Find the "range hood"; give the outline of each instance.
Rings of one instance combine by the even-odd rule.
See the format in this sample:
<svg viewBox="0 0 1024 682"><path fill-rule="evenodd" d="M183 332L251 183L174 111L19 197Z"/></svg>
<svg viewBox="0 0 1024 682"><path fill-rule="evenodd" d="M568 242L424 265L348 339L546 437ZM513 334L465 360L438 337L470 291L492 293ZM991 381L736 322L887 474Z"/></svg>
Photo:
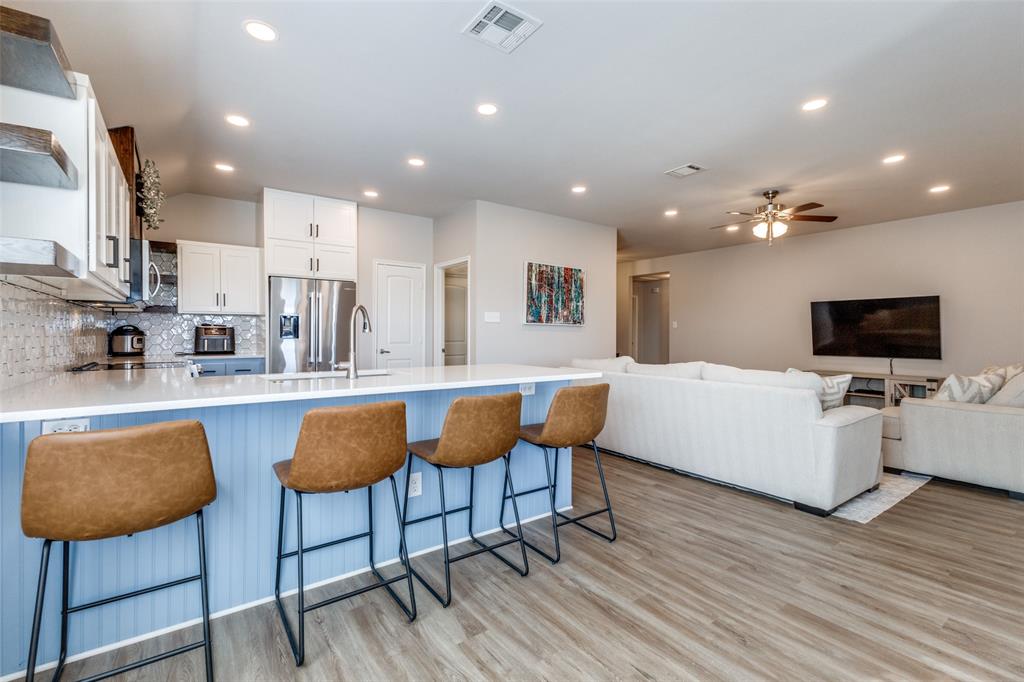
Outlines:
<svg viewBox="0 0 1024 682"><path fill-rule="evenodd" d="M0 274L46 277L77 278L82 267L80 260L57 242L50 240L0 236Z"/></svg>

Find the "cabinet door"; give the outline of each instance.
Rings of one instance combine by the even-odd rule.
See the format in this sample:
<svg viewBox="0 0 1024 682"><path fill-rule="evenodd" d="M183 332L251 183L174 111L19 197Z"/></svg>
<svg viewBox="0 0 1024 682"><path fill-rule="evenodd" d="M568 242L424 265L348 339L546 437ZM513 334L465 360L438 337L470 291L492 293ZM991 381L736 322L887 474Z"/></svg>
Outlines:
<svg viewBox="0 0 1024 682"><path fill-rule="evenodd" d="M318 243L330 244L355 247L356 243L357 229L357 217L356 204L352 202L318 197L314 198L314 234Z"/></svg>
<svg viewBox="0 0 1024 682"><path fill-rule="evenodd" d="M197 313L220 312L221 304L220 248L216 246L196 243L181 243L178 247L178 313Z"/></svg>
<svg viewBox="0 0 1024 682"><path fill-rule="evenodd" d="M227 314L259 314L262 297L259 250L254 248L224 246L220 248L221 311Z"/></svg>
<svg viewBox="0 0 1024 682"><path fill-rule="evenodd" d="M313 196L268 190L265 195L265 203L264 228L266 237L296 241L312 242L314 238L314 200Z"/></svg>
<svg viewBox="0 0 1024 682"><path fill-rule="evenodd" d="M348 246L340 246L321 244L317 243L316 247L315 264L315 277L323 279L339 279L356 281L357 276L357 266L355 248Z"/></svg>
<svg viewBox="0 0 1024 682"><path fill-rule="evenodd" d="M314 243L289 241L268 238L265 242L267 269L267 276L283 276L306 277L313 276L315 263L315 250Z"/></svg>
<svg viewBox="0 0 1024 682"><path fill-rule="evenodd" d="M130 292L131 263L130 258L130 222L132 213L130 203L131 193L112 143L108 145L109 163L112 169L116 218L113 225L114 232L118 238L118 288L127 296Z"/></svg>
<svg viewBox="0 0 1024 682"><path fill-rule="evenodd" d="M208 362L200 360L195 363L200 366L199 377L216 376L223 376L227 374L227 366L225 362Z"/></svg>
<svg viewBox="0 0 1024 682"><path fill-rule="evenodd" d="M230 360L226 361L226 374L231 375L258 374L263 373L264 361L261 359L252 358L254 359L244 359Z"/></svg>
<svg viewBox="0 0 1024 682"><path fill-rule="evenodd" d="M89 233L91 244L89 262L89 270L106 282L116 286L117 280L117 252L118 248L116 230L111 230L112 175L109 163L109 138L95 99L90 99L88 114L89 136Z"/></svg>

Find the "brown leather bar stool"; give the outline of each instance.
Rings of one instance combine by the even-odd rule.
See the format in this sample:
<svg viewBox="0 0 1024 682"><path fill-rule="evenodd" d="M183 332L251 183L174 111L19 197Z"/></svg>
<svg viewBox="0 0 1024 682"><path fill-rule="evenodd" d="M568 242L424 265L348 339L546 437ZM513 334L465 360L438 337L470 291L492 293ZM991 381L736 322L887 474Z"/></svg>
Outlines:
<svg viewBox="0 0 1024 682"><path fill-rule="evenodd" d="M304 619L307 612L381 587L385 588L412 623L416 616L415 598L406 549L395 474L403 466L406 455L406 414L404 401L391 401L361 405L311 409L304 417L292 459L276 462L272 467L281 484L275 588L275 600L297 667L304 663ZM370 568L377 582L309 605L305 604L303 574L304 554L367 537ZM363 487L367 492L368 531L306 547L303 542L302 500L304 495L355 491ZM389 478L399 533L399 558L406 571L394 577L386 579L377 569L374 559L373 485ZM297 557L298 597L298 639L294 636L281 600L281 568L283 559ZM296 498L297 550L284 553L284 529L286 490L292 490ZM406 606L392 588L392 583L407 580L410 604Z"/></svg>
<svg viewBox="0 0 1024 682"><path fill-rule="evenodd" d="M543 451L547 485L519 492L504 492L501 514L501 527L510 536L512 532L505 528L505 502L516 497L543 491L548 492L550 503L554 556L527 541L526 545L555 565L560 559L558 527L573 523L610 542L614 542L617 536L616 526L600 456L595 439L604 428L607 411L609 383L559 388L552 400L545 423L523 426L519 438L538 447ZM592 446L606 507L572 517L555 510L558 469L558 448L585 446ZM607 512L611 532L610 536L585 524L581 520ZM554 451L554 474L552 478L549 456L549 449Z"/></svg>
<svg viewBox="0 0 1024 682"><path fill-rule="evenodd" d="M408 520L408 483L411 474L412 456L407 460L405 502L403 509L403 525L407 526L437 518L441 519L446 592L444 597L416 571L410 568L413 574L445 608L451 603L450 564L487 551L521 575L527 576L529 569L517 505L513 496L513 510L518 534L506 541L487 545L473 535L473 512L475 468L502 457L505 469L504 487L512 487L509 469L509 453L516 444L518 437L522 398L519 392L496 395L456 398L449 407L440 438L412 443L408 447L409 452L430 464L437 470L441 512ZM479 547L475 550L451 559L448 547L447 515L469 511L468 527L471 539ZM452 509L446 509L443 475L445 469L470 468L470 488L468 505ZM496 549L513 543L519 543L522 557L522 569L498 553Z"/></svg>
<svg viewBox="0 0 1024 682"><path fill-rule="evenodd" d="M28 448L22 492L21 518L24 535L44 539L27 667L27 681L32 681L34 676L51 542L62 542L62 580L60 654L52 679L60 679L67 655L69 614L194 581L200 582L204 639L88 678L93 681L122 673L195 649L205 648L206 680L213 680L203 509L216 498L216 483L204 428L199 421L177 421L91 432L42 435L33 440ZM130 535L174 523L191 515L196 517L199 554L199 574L83 604L69 605L70 543Z"/></svg>

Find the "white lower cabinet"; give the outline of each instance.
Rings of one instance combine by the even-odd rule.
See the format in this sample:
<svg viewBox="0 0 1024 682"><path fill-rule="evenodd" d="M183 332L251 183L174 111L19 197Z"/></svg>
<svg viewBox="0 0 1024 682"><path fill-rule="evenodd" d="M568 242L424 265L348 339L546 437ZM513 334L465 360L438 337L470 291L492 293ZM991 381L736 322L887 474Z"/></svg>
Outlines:
<svg viewBox="0 0 1024 682"><path fill-rule="evenodd" d="M184 241L178 241L178 313L261 314L264 286L261 268L261 250L257 248Z"/></svg>
<svg viewBox="0 0 1024 682"><path fill-rule="evenodd" d="M315 277L325 279L356 280L357 276L356 248L349 246L326 245L317 243L315 250Z"/></svg>

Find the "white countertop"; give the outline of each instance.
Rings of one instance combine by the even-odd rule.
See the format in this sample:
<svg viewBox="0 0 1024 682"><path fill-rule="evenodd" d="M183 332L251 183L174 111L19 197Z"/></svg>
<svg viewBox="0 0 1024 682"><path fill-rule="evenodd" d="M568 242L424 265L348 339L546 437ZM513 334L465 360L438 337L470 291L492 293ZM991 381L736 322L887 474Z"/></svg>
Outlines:
<svg viewBox="0 0 1024 682"><path fill-rule="evenodd" d="M341 377L284 380L288 375L239 375L193 379L186 368L113 371L68 372L7 389L0 396L0 423L145 412L163 410L411 392L594 378L602 376L598 371L505 364L485 364L468 366L428 367L397 370L386 376L369 376L351 380Z"/></svg>

